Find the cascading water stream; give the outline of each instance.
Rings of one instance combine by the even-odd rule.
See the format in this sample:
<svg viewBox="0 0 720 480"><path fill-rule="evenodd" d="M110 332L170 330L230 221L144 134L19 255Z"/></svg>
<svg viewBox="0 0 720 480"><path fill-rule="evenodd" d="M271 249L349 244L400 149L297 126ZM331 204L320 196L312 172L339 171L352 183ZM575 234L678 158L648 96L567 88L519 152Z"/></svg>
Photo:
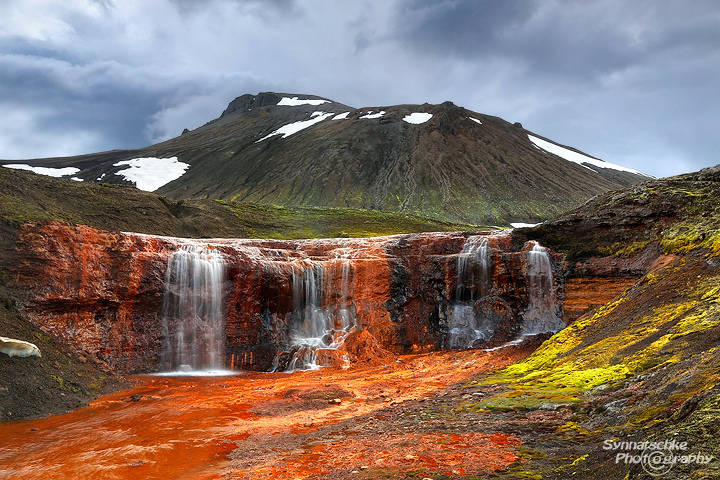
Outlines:
<svg viewBox="0 0 720 480"><path fill-rule="evenodd" d="M172 372L219 372L224 368L225 336L225 322L223 297L224 259L218 251L204 247L190 245L186 245L173 253L169 260L166 274L163 307L163 323L165 332L164 349L161 370Z"/></svg>
<svg viewBox="0 0 720 480"><path fill-rule="evenodd" d="M510 310L502 297L497 295L498 286L493 284L492 278L493 262L493 250L490 246L488 237L476 236L467 238L462 250L457 256L457 280L454 300L448 316L448 333L446 337L446 345L450 348L475 348L491 340L502 323L511 319L507 314ZM519 337L507 344L514 344L524 337L549 332L555 333L565 327L564 322L558 317L552 263L548 251L537 242L532 242L532 246L525 255L525 283L527 290L527 305L513 314L513 318L521 317Z"/></svg>
<svg viewBox="0 0 720 480"><path fill-rule="evenodd" d="M490 276L491 262L489 242L486 237L477 236L466 239L464 246L457 259L457 282L454 300L448 321L448 347L453 348L471 348L479 341L488 339L493 333L492 326L482 318L475 308L475 302L490 292Z"/></svg>
<svg viewBox="0 0 720 480"><path fill-rule="evenodd" d="M352 262L346 255L330 262L320 262L306 261L292 268L293 282L293 304L292 325L290 337L292 356L285 368L281 368L276 358L276 367L288 371L317 369L324 365L317 360L320 351L335 350L342 346L348 334L357 325L351 298L350 283L352 272ZM335 276L330 274L337 273L337 262L340 262L340 290L326 279Z"/></svg>
<svg viewBox="0 0 720 480"><path fill-rule="evenodd" d="M550 257L546 249L535 241L533 247L527 252L526 263L526 274L528 297L528 307L524 315L521 333L525 335L532 335L549 332L555 333L565 327L564 323L557 315L555 288Z"/></svg>

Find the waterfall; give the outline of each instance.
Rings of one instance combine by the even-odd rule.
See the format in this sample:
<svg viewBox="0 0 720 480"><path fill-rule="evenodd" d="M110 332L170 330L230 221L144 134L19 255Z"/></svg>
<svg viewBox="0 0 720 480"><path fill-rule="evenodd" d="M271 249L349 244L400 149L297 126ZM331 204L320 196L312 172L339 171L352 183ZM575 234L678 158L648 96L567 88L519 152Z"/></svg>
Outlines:
<svg viewBox="0 0 720 480"><path fill-rule="evenodd" d="M335 260L324 262L305 261L292 267L293 289L293 303L292 324L290 334L290 344L291 356L286 366L281 366L279 360L281 353L275 361L275 368L288 371L317 369L323 366L317 357L321 351L336 350L342 346L347 335L357 325L351 295L352 261L346 256L342 256ZM327 279L337 277L338 262L340 267L340 286Z"/></svg>
<svg viewBox="0 0 720 480"><path fill-rule="evenodd" d="M533 247L527 252L526 263L526 276L528 296L528 307L524 315L524 320L522 326L522 334L529 335L551 332L555 333L565 327L564 322L557 316L555 288L550 257L546 249L535 241Z"/></svg>
<svg viewBox="0 0 720 480"><path fill-rule="evenodd" d="M493 324L476 310L476 301L489 294L491 287L490 278L491 262L489 242L487 237L476 236L467 238L462 249L457 258L457 280L454 301L448 319L448 335L447 340L449 348L472 348L477 342L489 339L494 332Z"/></svg>
<svg viewBox="0 0 720 480"><path fill-rule="evenodd" d="M168 371L190 372L195 371L218 371L224 369L225 335L225 324L222 286L224 275L224 258L218 251L205 247L186 245L174 252L169 259L165 280L165 289L163 307L163 320L165 335L162 369Z"/></svg>
<svg viewBox="0 0 720 480"><path fill-rule="evenodd" d="M489 243L487 237L470 237L465 242L462 250L458 256L458 265L457 270L458 278L456 288L456 299L460 299L474 301L483 296L483 290L487 291L489 284L489 271L490 267L489 248Z"/></svg>

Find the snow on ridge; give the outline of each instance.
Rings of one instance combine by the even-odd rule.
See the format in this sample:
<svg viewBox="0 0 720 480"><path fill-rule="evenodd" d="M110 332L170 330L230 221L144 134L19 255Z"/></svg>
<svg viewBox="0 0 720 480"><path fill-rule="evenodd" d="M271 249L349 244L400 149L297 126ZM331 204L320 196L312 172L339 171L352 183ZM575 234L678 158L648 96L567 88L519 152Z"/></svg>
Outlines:
<svg viewBox="0 0 720 480"><path fill-rule="evenodd" d="M315 106L320 105L324 103L330 103L330 100L314 99L300 99L297 97L287 98L289 97L283 97L277 105L278 106L292 106L311 105Z"/></svg>
<svg viewBox="0 0 720 480"><path fill-rule="evenodd" d="M516 222L514 223L510 223L510 225L514 228L529 228L534 227L538 225L540 225L540 223L531 224L529 223Z"/></svg>
<svg viewBox="0 0 720 480"><path fill-rule="evenodd" d="M472 117L467 117L471 120L481 125L482 125L482 122L481 121L477 119Z"/></svg>
<svg viewBox="0 0 720 480"><path fill-rule="evenodd" d="M351 112L343 112L345 113L341 113L332 118L332 120L336 120L347 119L347 118L350 113Z"/></svg>
<svg viewBox="0 0 720 480"><path fill-rule="evenodd" d="M75 167L64 167L60 168L46 167L37 167L24 164L7 164L2 166L7 168L31 171L35 173L55 177L61 177L69 175L73 175L81 171L80 169Z"/></svg>
<svg viewBox="0 0 720 480"><path fill-rule="evenodd" d="M358 118L365 119L374 119L379 118L385 115L386 111L381 111L375 114L374 115L371 110L365 115Z"/></svg>
<svg viewBox="0 0 720 480"><path fill-rule="evenodd" d="M311 119L307 120L303 120L283 126L255 142L258 143L266 139L275 135L282 135L281 138L285 138L311 126L324 120L335 114L331 113L314 112Z"/></svg>
<svg viewBox="0 0 720 480"><path fill-rule="evenodd" d="M421 124L426 122L430 120L434 116L430 113L426 113L416 112L408 115L403 118L403 122L404 121L411 124Z"/></svg>
<svg viewBox="0 0 720 480"><path fill-rule="evenodd" d="M163 158L148 157L146 158L138 158L117 162L113 166L129 165L128 168L119 171L115 174L122 176L127 180L135 183L138 189L146 191L154 191L166 184L182 176L190 165L182 162L178 161L177 157Z"/></svg>
<svg viewBox="0 0 720 480"><path fill-rule="evenodd" d="M528 136L531 142L541 149L558 156L564 159L578 164L593 171L596 171L588 165L600 168L611 169L635 174L651 178L651 176L632 169L593 158L568 149L528 134Z"/></svg>

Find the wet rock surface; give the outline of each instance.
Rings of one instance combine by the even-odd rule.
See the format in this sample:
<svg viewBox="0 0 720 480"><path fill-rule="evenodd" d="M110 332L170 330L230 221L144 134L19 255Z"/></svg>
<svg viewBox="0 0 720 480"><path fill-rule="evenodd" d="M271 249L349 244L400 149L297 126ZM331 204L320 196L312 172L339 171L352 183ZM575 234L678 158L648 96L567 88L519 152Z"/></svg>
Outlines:
<svg viewBox="0 0 720 480"><path fill-rule="evenodd" d="M314 308L330 318L343 312L337 310L343 301L362 331L348 346L354 359L374 362L390 353L423 353L444 347L453 306L465 294L457 289L458 254L469 235L461 233L434 233L363 239L310 240L302 241L216 240L203 243L223 254L226 263L222 282L225 299L226 334L225 365L231 369L269 370L290 364L299 309L308 307L295 291L300 272L318 288ZM171 253L193 241L99 230L51 222L43 224L27 224L21 229L21 279L31 292L23 308L38 326L108 363L116 372L155 372L160 366L165 333L163 306L167 263ZM528 249L513 251L510 234L486 234L490 240L492 267L487 281L493 290L467 304L491 323L487 335L477 346L498 346L517 337L529 299L526 286ZM562 257L555 254L551 261L556 271L552 288L558 292L557 315L562 316ZM340 299L342 282L348 282L349 298ZM341 365L342 359L333 360L334 352L326 353L329 364ZM288 352L289 357L278 356L280 352Z"/></svg>

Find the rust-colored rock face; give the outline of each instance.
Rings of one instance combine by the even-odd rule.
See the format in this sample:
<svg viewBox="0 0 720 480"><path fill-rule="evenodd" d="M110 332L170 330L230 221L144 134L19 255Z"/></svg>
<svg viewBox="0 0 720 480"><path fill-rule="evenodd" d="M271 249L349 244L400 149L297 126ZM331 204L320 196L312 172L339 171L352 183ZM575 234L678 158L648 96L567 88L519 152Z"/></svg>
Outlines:
<svg viewBox="0 0 720 480"><path fill-rule="evenodd" d="M469 235L465 233L433 233L362 239L337 239L294 241L252 240L191 240L104 231L59 223L27 224L21 230L22 267L18 277L31 288L25 307L35 324L102 360L121 373L152 372L163 368L163 349L174 326L168 323L163 310L168 260L182 245L195 244L221 253L223 260L222 286L226 334L223 363L227 368L263 370L287 367L297 356L299 339L319 316L326 328L319 335L330 348L321 349L319 356L334 364L349 359L367 361L368 353L382 349L396 353L425 352L445 347L494 346L520 335L531 300L528 259L535 242L529 242L520 250L513 251L511 233ZM562 256L549 251L546 257L552 272L542 280L548 282L554 296L550 316L560 318L563 313ZM472 319L463 331L479 331L472 345L449 345L448 332L467 320L457 314L459 308ZM482 258L466 246L484 236ZM348 356L342 342L349 337Z"/></svg>

